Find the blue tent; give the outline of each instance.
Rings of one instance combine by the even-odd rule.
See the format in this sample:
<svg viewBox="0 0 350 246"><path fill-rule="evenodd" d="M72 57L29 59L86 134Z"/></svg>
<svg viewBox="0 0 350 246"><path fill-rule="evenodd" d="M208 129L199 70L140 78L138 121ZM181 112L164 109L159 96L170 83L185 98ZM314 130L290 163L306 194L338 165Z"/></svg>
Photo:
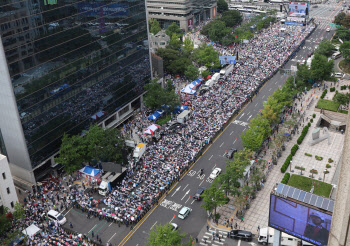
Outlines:
<svg viewBox="0 0 350 246"><path fill-rule="evenodd" d="M160 116L161 114L160 113L156 111L157 112L155 112L148 117L149 120L157 120Z"/></svg>
<svg viewBox="0 0 350 246"><path fill-rule="evenodd" d="M180 113L189 108L187 107L189 106L183 105L180 107L180 105L177 105L174 109L174 113Z"/></svg>
<svg viewBox="0 0 350 246"><path fill-rule="evenodd" d="M81 172L87 175L94 177L98 174L99 174L100 170L89 166L85 166L85 167L79 170Z"/></svg>

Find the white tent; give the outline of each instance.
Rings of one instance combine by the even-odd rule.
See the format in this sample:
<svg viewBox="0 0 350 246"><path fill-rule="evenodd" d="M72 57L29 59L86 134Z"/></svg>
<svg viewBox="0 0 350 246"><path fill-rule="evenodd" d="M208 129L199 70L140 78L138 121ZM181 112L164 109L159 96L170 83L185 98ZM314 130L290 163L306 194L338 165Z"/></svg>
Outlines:
<svg viewBox="0 0 350 246"><path fill-rule="evenodd" d="M153 136L154 131L156 131L159 127L159 125L153 124L149 126L144 132L146 134L152 134Z"/></svg>
<svg viewBox="0 0 350 246"><path fill-rule="evenodd" d="M24 234L31 238L32 238L41 231L41 229L35 225L33 224L31 225L21 232Z"/></svg>
<svg viewBox="0 0 350 246"><path fill-rule="evenodd" d="M181 90L181 92L189 94L196 95L196 91L194 90L193 90L187 86Z"/></svg>

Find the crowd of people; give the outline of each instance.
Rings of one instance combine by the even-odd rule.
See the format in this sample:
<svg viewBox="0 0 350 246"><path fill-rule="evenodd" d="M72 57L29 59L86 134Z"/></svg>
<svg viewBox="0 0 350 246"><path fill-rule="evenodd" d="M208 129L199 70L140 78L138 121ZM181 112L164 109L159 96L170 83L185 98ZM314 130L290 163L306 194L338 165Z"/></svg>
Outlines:
<svg viewBox="0 0 350 246"><path fill-rule="evenodd" d="M45 193L30 194L26 204L27 218L27 224L35 223L46 232L28 240L34 245L70 245L68 241L80 240L78 236L73 237L64 232L58 224L43 226L46 221L42 215L44 210L64 208L72 204L90 216L94 216L127 225L133 225L142 217L153 204L157 203L160 196L165 192L172 182L179 178L181 174L200 153L203 146L209 143L215 133L222 129L224 125L237 110L258 91L259 87L281 67L314 27L310 26L306 29L302 27L290 26L283 26L285 32L281 32L282 25L277 23L257 35L246 44L239 45L234 52L239 52L239 57L231 74L211 87L206 93L200 96L186 95L181 96L182 104L188 104L191 114L185 124L171 126L164 130L165 134L156 142L149 136L144 135L143 129L154 122L147 119L149 111L142 111L131 120L123 130L125 134L137 134L141 140L148 143L146 152L140 161L133 163L121 183L116 187L104 198L97 201L92 193L73 188L66 188L71 180L67 180L67 184L61 184L57 194L48 191L45 199ZM63 206L57 206L58 201L63 201Z"/></svg>

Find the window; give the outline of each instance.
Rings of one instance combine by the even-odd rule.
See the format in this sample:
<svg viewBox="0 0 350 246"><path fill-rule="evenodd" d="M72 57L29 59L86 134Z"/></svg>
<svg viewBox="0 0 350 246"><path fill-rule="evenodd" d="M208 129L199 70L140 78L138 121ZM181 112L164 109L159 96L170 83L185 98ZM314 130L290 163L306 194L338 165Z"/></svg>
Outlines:
<svg viewBox="0 0 350 246"><path fill-rule="evenodd" d="M10 194L10 190L8 186L7 189L7 193Z"/></svg>
<svg viewBox="0 0 350 246"><path fill-rule="evenodd" d="M2 174L4 180L5 178L6 180L6 175L4 171Z"/></svg>
<svg viewBox="0 0 350 246"><path fill-rule="evenodd" d="M11 204L11 208L14 208L14 203L13 202L9 203Z"/></svg>

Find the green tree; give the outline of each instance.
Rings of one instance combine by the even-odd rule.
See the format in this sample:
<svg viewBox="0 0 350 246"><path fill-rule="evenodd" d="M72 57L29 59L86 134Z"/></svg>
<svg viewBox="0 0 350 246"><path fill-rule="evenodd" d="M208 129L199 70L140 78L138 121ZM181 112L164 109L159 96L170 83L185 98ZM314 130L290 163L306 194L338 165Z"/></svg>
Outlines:
<svg viewBox="0 0 350 246"><path fill-rule="evenodd" d="M233 159L235 160L227 160L226 163L226 171L223 173L218 177L218 181L221 185L221 187L225 192L226 196L229 194L233 195L237 195L239 191L238 189L240 185L239 180L239 179L243 177L244 169L245 167L238 158L237 160Z"/></svg>
<svg viewBox="0 0 350 246"><path fill-rule="evenodd" d="M219 55L217 51L210 45L206 45L205 43L201 45L200 44L199 48L194 50L194 57L197 62L198 63L202 66L203 65L210 69L214 68L218 68L221 66L219 60Z"/></svg>
<svg viewBox="0 0 350 246"><path fill-rule="evenodd" d="M336 34L333 39L340 39L345 42L346 41L350 41L350 30L349 30L345 27L343 26L341 26L337 28Z"/></svg>
<svg viewBox="0 0 350 246"><path fill-rule="evenodd" d="M268 120L270 124L274 122L278 119L277 116L277 115L271 107L270 105L265 104L264 109L261 110L263 118L267 119Z"/></svg>
<svg viewBox="0 0 350 246"><path fill-rule="evenodd" d="M184 55L186 56L190 56L194 48L193 41L192 43L191 39L187 38L186 37L183 43L183 47L182 50Z"/></svg>
<svg viewBox="0 0 350 246"><path fill-rule="evenodd" d="M258 127L253 127L255 128L251 128L244 131L240 136L242 140L242 145L246 148L248 148L254 151L260 149L263 139L263 134L262 134L258 131Z"/></svg>
<svg viewBox="0 0 350 246"><path fill-rule="evenodd" d="M330 78L331 74L333 71L334 65L334 61L332 60L328 60L326 56L318 54L317 53L314 57L314 58L311 63L311 78L315 80L326 80Z"/></svg>
<svg viewBox="0 0 350 246"><path fill-rule="evenodd" d="M25 212L23 204L22 204L18 202L17 201L14 207L14 210L13 215L16 220L21 220L25 219Z"/></svg>
<svg viewBox="0 0 350 246"><path fill-rule="evenodd" d="M341 22L341 26L342 25L347 28L350 28L350 15L349 14L345 15L345 16Z"/></svg>
<svg viewBox="0 0 350 246"><path fill-rule="evenodd" d="M176 60L180 57L180 52L177 50L172 49L168 48L159 48L156 52L156 54L162 58L163 58L163 62L165 70L169 71L169 66Z"/></svg>
<svg viewBox="0 0 350 246"><path fill-rule="evenodd" d="M179 99L177 94L172 90L170 91L162 88L160 84L155 80L154 80L150 83L145 85L145 89L147 92L144 98L145 104L145 105L153 110L160 108L161 106L165 104L169 106L171 111L175 106L179 104Z"/></svg>
<svg viewBox="0 0 350 246"><path fill-rule="evenodd" d="M71 136L70 136L65 133L61 141L62 141L59 152L59 156L55 158L55 162L63 165L65 170L68 174L70 174L77 170L81 168L83 161L86 161L87 151L86 153L84 138L77 135Z"/></svg>
<svg viewBox="0 0 350 246"><path fill-rule="evenodd" d="M219 19L225 23L227 27L232 27L237 25L241 23L242 21L242 17L241 13L237 10L228 10L230 11L225 11L222 15L221 19Z"/></svg>
<svg viewBox="0 0 350 246"><path fill-rule="evenodd" d="M175 33L177 37L181 37L182 36L182 32L179 26L174 22L171 25L170 24L166 30L166 34L170 37L172 37Z"/></svg>
<svg viewBox="0 0 350 246"><path fill-rule="evenodd" d="M178 230L173 230L171 224L167 224L163 226L157 225L152 229L147 238L146 246L178 246L182 245L182 239L187 235L183 233L182 233Z"/></svg>
<svg viewBox="0 0 350 246"><path fill-rule="evenodd" d="M176 33L173 33L170 40L168 47L174 50L179 50L181 47L182 43L180 39L177 35Z"/></svg>
<svg viewBox="0 0 350 246"><path fill-rule="evenodd" d="M201 196L203 199L203 204L201 205L206 211L210 211L214 209L214 216L216 219L216 210L218 206L224 205L227 201L227 197L225 197L225 195L224 191L220 188L218 188L219 180L215 179L209 188L207 188Z"/></svg>
<svg viewBox="0 0 350 246"><path fill-rule="evenodd" d="M334 101L341 104L341 105L345 105L349 104L350 98L350 94L348 93L346 94L340 93L336 91L336 93L334 97L333 96L333 101Z"/></svg>
<svg viewBox="0 0 350 246"><path fill-rule="evenodd" d="M9 209L6 207L1 207L3 208L0 215L0 231L1 235L5 235L7 230L11 227L12 223L11 214L9 213Z"/></svg>
<svg viewBox="0 0 350 246"><path fill-rule="evenodd" d="M350 62L350 41L347 41L343 42L340 46L339 50L344 58L349 62Z"/></svg>
<svg viewBox="0 0 350 246"><path fill-rule="evenodd" d="M346 15L344 12L340 12L336 17L335 15L334 22L336 25L342 25L342 21L343 21Z"/></svg>
<svg viewBox="0 0 350 246"><path fill-rule="evenodd" d="M270 135L271 131L269 121L261 116L259 113L257 116L252 119L249 125L252 129L256 129L263 137L263 139L265 139Z"/></svg>
<svg viewBox="0 0 350 246"><path fill-rule="evenodd" d="M227 28L225 22L220 20L214 20L212 26L211 24L211 29L210 29L208 34L210 39L211 40L215 42L221 42L225 36L231 32L231 28Z"/></svg>
<svg viewBox="0 0 350 246"><path fill-rule="evenodd" d="M192 64L190 59L189 58L184 56L180 56L170 64L167 68L168 71L172 74L184 74L185 70L186 72L187 67L191 65Z"/></svg>
<svg viewBox="0 0 350 246"><path fill-rule="evenodd" d="M297 64L297 78L303 81L304 82L308 82L308 80L310 79L310 75L311 77L309 66L308 68L307 64Z"/></svg>
<svg viewBox="0 0 350 246"><path fill-rule="evenodd" d="M187 67L185 72L185 76L190 80L194 80L194 79L198 78L199 72L198 68L193 65L191 65Z"/></svg>
<svg viewBox="0 0 350 246"><path fill-rule="evenodd" d="M220 13L222 13L228 10L228 5L226 1L224 0L218 0L217 3L217 11Z"/></svg>
<svg viewBox="0 0 350 246"><path fill-rule="evenodd" d="M175 88L174 83L172 79L168 79L166 83L166 90L170 92L171 91L175 91Z"/></svg>
<svg viewBox="0 0 350 246"><path fill-rule="evenodd" d="M315 54L318 54L323 55L327 57L331 56L333 52L334 46L329 40L325 39L323 39L320 43L318 47L315 52Z"/></svg>
<svg viewBox="0 0 350 246"><path fill-rule="evenodd" d="M211 72L209 70L205 70L203 71L202 72L202 77L204 78L208 77L209 74L210 76Z"/></svg>
<svg viewBox="0 0 350 246"><path fill-rule="evenodd" d="M161 32L161 28L159 22L155 19L151 19L149 20L150 26L150 32L154 34L154 35L158 33L160 30Z"/></svg>

